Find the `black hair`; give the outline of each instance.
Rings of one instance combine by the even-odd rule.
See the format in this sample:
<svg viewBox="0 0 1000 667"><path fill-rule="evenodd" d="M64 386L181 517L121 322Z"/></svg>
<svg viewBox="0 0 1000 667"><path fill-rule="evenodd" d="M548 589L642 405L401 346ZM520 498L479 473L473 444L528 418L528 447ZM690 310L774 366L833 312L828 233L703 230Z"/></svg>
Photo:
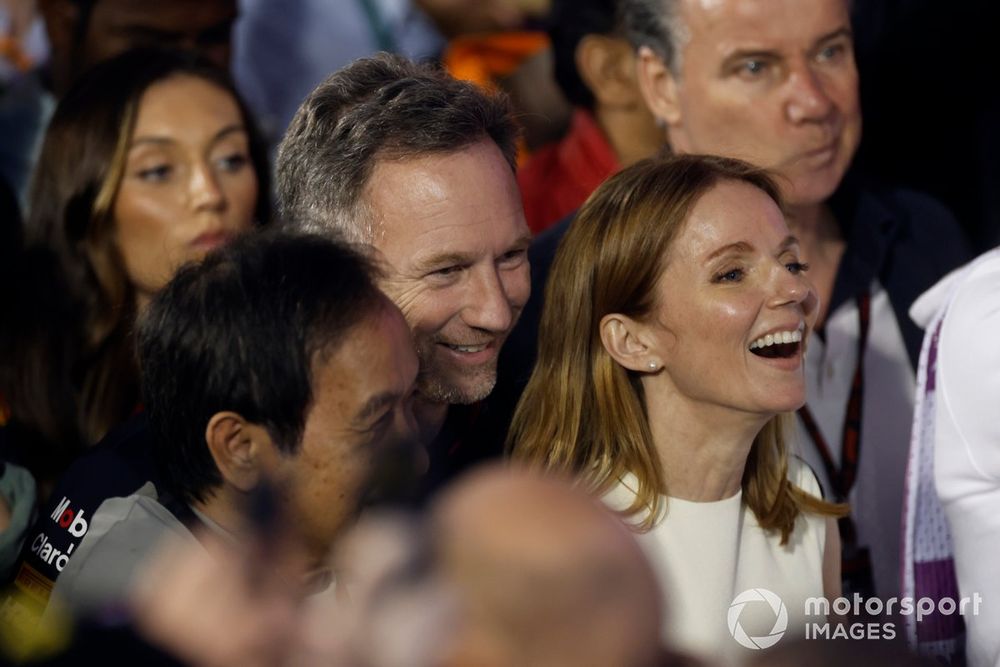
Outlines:
<svg viewBox="0 0 1000 667"><path fill-rule="evenodd" d="M144 402L148 411L157 463L169 491L186 503L202 499L223 481L205 442L205 431L212 414L229 410L266 429L281 452L294 453L299 446L312 394L313 364L317 354L331 355L351 329L387 302L375 285L373 264L345 243L325 237L280 231L248 235L208 255L202 262L184 267L154 299L138 323L137 339Z"/></svg>
<svg viewBox="0 0 1000 667"><path fill-rule="evenodd" d="M617 0L553 0L548 19L548 33L552 44L555 78L566 98L575 106L593 110L595 102L594 96L580 76L576 64L576 49L583 38L589 34L612 35L617 33Z"/></svg>

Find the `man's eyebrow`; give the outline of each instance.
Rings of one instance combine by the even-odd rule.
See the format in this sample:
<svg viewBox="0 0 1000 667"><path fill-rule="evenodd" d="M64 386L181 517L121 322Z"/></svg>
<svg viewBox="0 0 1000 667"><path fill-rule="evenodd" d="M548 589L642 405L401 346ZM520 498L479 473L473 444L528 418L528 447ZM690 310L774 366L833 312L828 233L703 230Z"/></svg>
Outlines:
<svg viewBox="0 0 1000 667"><path fill-rule="evenodd" d="M751 48L752 49L739 49L727 55L722 62L723 68L729 67L736 62L749 59L753 59L776 60L781 58L781 54L777 51ZM815 40L814 44L819 45L843 37L853 40L853 33L849 26L843 26L835 30L822 36Z"/></svg>
<svg viewBox="0 0 1000 667"><path fill-rule="evenodd" d="M850 40L853 40L853 32L849 26L844 26L818 38L815 43L820 44L840 38L845 37Z"/></svg>
<svg viewBox="0 0 1000 667"><path fill-rule="evenodd" d="M377 414L385 407L392 404L400 398L400 394L390 391L386 391L375 395L369 398L356 414L352 421L355 426L366 426L372 417Z"/></svg>
<svg viewBox="0 0 1000 667"><path fill-rule="evenodd" d="M534 237L529 233L527 233L518 238L509 248L508 252L515 250L525 250L530 247Z"/></svg>
<svg viewBox="0 0 1000 667"><path fill-rule="evenodd" d="M732 243L717 249L708 255L705 261L711 261L725 254L731 254L748 253L753 251L753 246L748 243L743 241Z"/></svg>

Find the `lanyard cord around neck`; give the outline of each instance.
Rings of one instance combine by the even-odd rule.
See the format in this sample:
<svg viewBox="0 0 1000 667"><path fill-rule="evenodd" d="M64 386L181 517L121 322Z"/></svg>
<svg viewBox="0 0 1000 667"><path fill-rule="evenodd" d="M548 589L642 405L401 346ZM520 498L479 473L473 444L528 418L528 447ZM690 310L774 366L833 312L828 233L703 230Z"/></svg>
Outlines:
<svg viewBox="0 0 1000 667"><path fill-rule="evenodd" d="M864 358L870 322L870 294L866 291L857 296L857 304L859 320L859 332L856 364L845 412L841 448L841 463L839 469L834 462L831 450L808 407L804 405L798 412L808 433L818 449L825 469L838 502L845 502L856 480L861 447L862 404L864 389Z"/></svg>
<svg viewBox="0 0 1000 667"><path fill-rule="evenodd" d="M857 296L857 305L859 320L859 332L856 364L845 412L841 446L841 463L839 469L834 462L831 450L808 407L804 405L798 412L805 428L817 447L837 502L846 502L856 480L861 448L861 429L864 386L864 359L870 322L870 295L867 290ZM859 547L856 527L852 517L848 515L837 521L843 545L842 566L845 593L857 592L867 596L875 595L870 556L867 549Z"/></svg>

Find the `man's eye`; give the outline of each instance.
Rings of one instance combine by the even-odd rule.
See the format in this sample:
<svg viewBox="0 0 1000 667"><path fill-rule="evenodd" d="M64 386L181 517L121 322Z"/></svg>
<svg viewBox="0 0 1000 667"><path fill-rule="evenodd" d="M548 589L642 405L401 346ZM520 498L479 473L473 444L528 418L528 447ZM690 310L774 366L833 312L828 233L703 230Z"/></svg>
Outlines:
<svg viewBox="0 0 1000 667"><path fill-rule="evenodd" d="M837 59L846 53L846 45L837 43L839 44L832 44L825 47L820 51L817 57L819 61L832 61Z"/></svg>
<svg viewBox="0 0 1000 667"><path fill-rule="evenodd" d="M768 65L765 61L757 59L751 59L741 62L738 68L738 73L745 78L758 78L765 73Z"/></svg>
<svg viewBox="0 0 1000 667"><path fill-rule="evenodd" d="M449 276L454 275L461 271L463 267L455 265L433 271L431 275L442 276Z"/></svg>
<svg viewBox="0 0 1000 667"><path fill-rule="evenodd" d="M524 248L507 252L500 257L500 262L506 264L516 264L521 262L526 256L527 252Z"/></svg>

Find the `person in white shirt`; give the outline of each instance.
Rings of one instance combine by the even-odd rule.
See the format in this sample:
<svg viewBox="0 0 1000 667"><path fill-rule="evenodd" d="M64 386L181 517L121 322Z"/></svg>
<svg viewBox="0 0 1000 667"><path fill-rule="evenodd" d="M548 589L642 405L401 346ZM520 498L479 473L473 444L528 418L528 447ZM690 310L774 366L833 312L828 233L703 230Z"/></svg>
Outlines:
<svg viewBox="0 0 1000 667"><path fill-rule="evenodd" d="M970 667L994 667L1000 664L1000 586L992 556L1000 552L1000 424L994 416L1000 403L1000 347L996 342L1000 324L1000 248L990 251L943 279L916 302L910 312L916 322L926 328L909 476L906 531L907 550L904 565L906 593L917 596L941 591L940 579L951 582L952 557L958 590L949 592L962 598L982 599L962 615L967 633L965 651ZM911 640L926 644L925 633L914 627ZM934 638L939 643L941 634L935 631Z"/></svg>

